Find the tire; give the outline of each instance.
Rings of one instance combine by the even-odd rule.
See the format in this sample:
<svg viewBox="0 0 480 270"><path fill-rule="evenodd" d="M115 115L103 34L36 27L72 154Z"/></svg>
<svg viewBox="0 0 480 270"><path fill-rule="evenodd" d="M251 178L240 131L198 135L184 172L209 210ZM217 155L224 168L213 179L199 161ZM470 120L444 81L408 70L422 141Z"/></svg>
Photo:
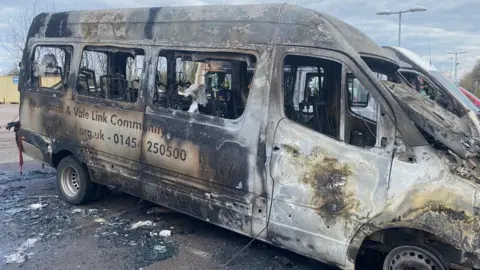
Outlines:
<svg viewBox="0 0 480 270"><path fill-rule="evenodd" d="M385 258L383 266L383 270L418 269L426 269L447 270L449 269L441 254L430 248L422 246L412 245L404 245L396 248L390 251Z"/></svg>
<svg viewBox="0 0 480 270"><path fill-rule="evenodd" d="M57 167L57 188L61 198L69 204L78 205L84 204L93 199L97 192L97 185L91 181L88 171L85 165L79 162L77 159L70 155L62 159Z"/></svg>

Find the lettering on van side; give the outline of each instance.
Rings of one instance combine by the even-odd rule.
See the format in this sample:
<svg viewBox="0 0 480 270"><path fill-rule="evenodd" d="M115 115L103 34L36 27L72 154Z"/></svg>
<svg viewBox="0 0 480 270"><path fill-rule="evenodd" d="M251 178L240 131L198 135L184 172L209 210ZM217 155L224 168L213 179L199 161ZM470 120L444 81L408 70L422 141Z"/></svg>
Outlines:
<svg viewBox="0 0 480 270"><path fill-rule="evenodd" d="M127 146L132 148L141 147L141 140L138 139L132 136L125 136L121 134L114 133L113 136L106 136L103 130L99 129L98 131L94 131L89 129L83 128L79 128L75 124L74 129L80 136L84 137L89 140L114 141L113 142L114 144L123 146Z"/></svg>
<svg viewBox="0 0 480 270"><path fill-rule="evenodd" d="M167 157L167 158L171 158L183 161L185 161L187 157L187 151L183 149L166 145L164 144L155 142L147 141L147 151L156 154Z"/></svg>
<svg viewBox="0 0 480 270"><path fill-rule="evenodd" d="M144 131L145 132L157 134L161 135L163 139L166 134L161 126L152 125L144 126L142 122L127 119L123 119L116 114L108 115L108 112L99 111L93 110L89 111L89 110L83 107L67 106L64 108L60 106L51 104L44 105L45 109L46 107L47 113L51 112L73 116L78 118L112 125L118 127ZM36 109L42 109L42 104L32 99L29 99L29 106Z"/></svg>

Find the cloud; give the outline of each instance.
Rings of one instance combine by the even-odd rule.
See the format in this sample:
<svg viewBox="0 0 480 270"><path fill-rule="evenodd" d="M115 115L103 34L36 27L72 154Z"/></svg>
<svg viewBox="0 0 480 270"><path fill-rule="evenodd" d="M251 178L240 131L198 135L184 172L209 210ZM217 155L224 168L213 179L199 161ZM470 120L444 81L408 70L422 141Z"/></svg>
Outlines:
<svg viewBox="0 0 480 270"><path fill-rule="evenodd" d="M469 71L480 56L480 20L477 20L480 1L474 0L441 1L435 0L404 0L400 2L396 0L373 1L369 0L322 0L318 1L296 0L286 0L288 2L330 14L355 26L381 45L397 45L398 39L398 16L394 15L386 16L379 16L375 14L379 9L406 10L415 5L421 5L427 8L426 12L405 13L402 18L402 45L418 54L425 59L429 59L429 46L433 64L442 70L450 70L450 55L446 54L446 50L468 50L467 54L459 56L459 74L463 74ZM221 0L126 0L122 1L114 0L89 0L77 1L73 4L67 4L63 1L55 0L37 0L37 10L90 9L117 8L182 5L223 4L246 4L279 2L275 0L235 0L231 1ZM17 13L32 5L35 0L3 0L0 10L0 38L8 29L8 20ZM4 61L8 61L0 56L0 66L5 66Z"/></svg>

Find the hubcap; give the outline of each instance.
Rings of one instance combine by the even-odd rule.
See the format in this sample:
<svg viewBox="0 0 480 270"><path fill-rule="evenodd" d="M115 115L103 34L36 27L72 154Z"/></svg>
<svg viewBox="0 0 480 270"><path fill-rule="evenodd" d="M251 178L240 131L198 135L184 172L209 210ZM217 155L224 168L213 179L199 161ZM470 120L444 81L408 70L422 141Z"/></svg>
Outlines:
<svg viewBox="0 0 480 270"><path fill-rule="evenodd" d="M428 251L418 247L410 246L406 246L395 249L389 253L385 261L384 269L393 270L445 270L445 269L440 258L439 258L432 253Z"/></svg>
<svg viewBox="0 0 480 270"><path fill-rule="evenodd" d="M77 172L73 167L69 166L68 166L64 168L63 169L61 175L61 183L62 189L67 196L70 197L75 197L78 193L80 189L79 180L79 176Z"/></svg>

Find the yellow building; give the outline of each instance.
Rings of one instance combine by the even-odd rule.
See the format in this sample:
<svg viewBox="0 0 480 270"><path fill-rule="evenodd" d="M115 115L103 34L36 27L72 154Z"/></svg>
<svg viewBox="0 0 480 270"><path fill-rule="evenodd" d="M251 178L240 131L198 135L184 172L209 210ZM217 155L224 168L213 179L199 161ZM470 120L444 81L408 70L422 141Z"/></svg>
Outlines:
<svg viewBox="0 0 480 270"><path fill-rule="evenodd" d="M0 76L0 103L20 103L20 94L18 91L18 76ZM60 80L60 76L54 76L50 77L41 77L41 83L42 87L48 87L57 84Z"/></svg>
<svg viewBox="0 0 480 270"><path fill-rule="evenodd" d="M0 76L0 103L19 103L20 101L20 95L18 91L18 76Z"/></svg>

